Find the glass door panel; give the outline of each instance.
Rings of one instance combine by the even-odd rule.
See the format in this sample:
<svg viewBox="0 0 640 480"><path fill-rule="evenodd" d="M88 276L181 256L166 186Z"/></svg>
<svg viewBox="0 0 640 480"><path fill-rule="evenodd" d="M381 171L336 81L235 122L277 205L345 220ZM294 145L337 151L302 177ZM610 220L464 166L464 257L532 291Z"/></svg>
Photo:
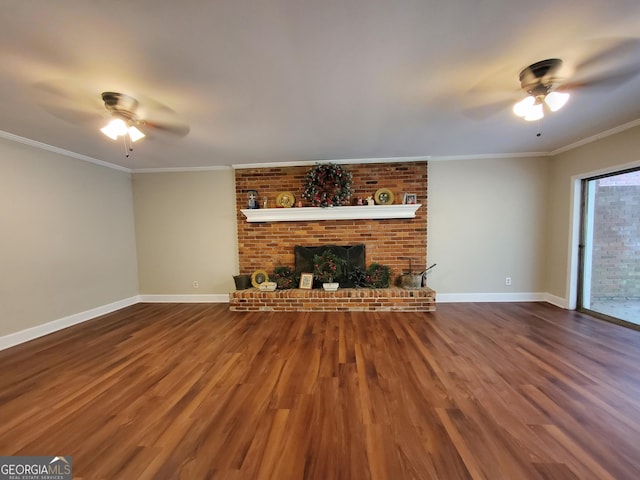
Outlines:
<svg viewBox="0 0 640 480"><path fill-rule="evenodd" d="M610 318L640 325L640 170L632 170L585 180L583 184L583 197L584 205L582 229L581 282L580 289L579 308Z"/></svg>

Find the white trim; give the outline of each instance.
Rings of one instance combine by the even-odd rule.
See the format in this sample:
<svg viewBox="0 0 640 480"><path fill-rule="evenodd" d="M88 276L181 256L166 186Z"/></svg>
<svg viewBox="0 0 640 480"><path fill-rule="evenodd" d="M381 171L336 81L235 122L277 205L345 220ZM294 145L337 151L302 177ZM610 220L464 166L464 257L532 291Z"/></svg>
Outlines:
<svg viewBox="0 0 640 480"><path fill-rule="evenodd" d="M139 301L143 303L229 303L229 294L203 294L199 295L181 294L169 294L165 295L139 295Z"/></svg>
<svg viewBox="0 0 640 480"><path fill-rule="evenodd" d="M444 294L436 292L436 303L458 303L477 302L481 303L488 302L496 302L500 303L509 302L533 302L546 301L547 294L543 293L528 292L506 293L452 293Z"/></svg>
<svg viewBox="0 0 640 480"><path fill-rule="evenodd" d="M266 163L258 163L236 164L230 165L234 169L274 168L283 167L310 166L327 163L338 164L365 164L388 163L419 162L427 162L433 157L429 156L414 156L412 157L398 157L376 158L348 159L323 160L309 161L272 162Z"/></svg>
<svg viewBox="0 0 640 480"><path fill-rule="evenodd" d="M591 309L593 269L593 257L595 217L596 185L596 180L586 181L586 204L580 213L580 216L584 221L580 232L584 234L583 243L583 265L582 272L583 276L581 297L582 301L581 308ZM581 192L581 195L585 192Z"/></svg>
<svg viewBox="0 0 640 480"><path fill-rule="evenodd" d="M461 303L476 302L481 303L494 302L499 303L522 302L546 302L558 307L565 309L570 309L566 299L556 296L546 292L542 293L530 292L519 292L517 293L452 293L448 294L436 293L436 303Z"/></svg>
<svg viewBox="0 0 640 480"><path fill-rule="evenodd" d="M458 155L397 157L348 159L255 163L190 167L171 167L132 169L67 150L23 137L0 130L0 137L13 141L109 168L129 173L144 173L165 172L170 173L196 171L206 171L230 168L237 169L271 168L315 165L319 163L352 164L390 163L438 161L489 159L535 157L551 157L635 127L640 125L640 118L559 148L549 152L535 152Z"/></svg>
<svg viewBox="0 0 640 480"><path fill-rule="evenodd" d="M605 131L583 139L550 152L550 155L554 156L585 145L602 139L622 132L640 125L640 118Z"/></svg>
<svg viewBox="0 0 640 480"><path fill-rule="evenodd" d="M623 164L615 165L588 172L577 174L572 176L572 180L581 180L599 176L613 174L622 171L626 170L633 169L640 167L640 159L635 161L630 162Z"/></svg>
<svg viewBox="0 0 640 480"><path fill-rule="evenodd" d="M11 347L40 337L89 320L99 316L107 314L135 304L139 302L139 297L135 296L65 317L40 325L16 332L0 337L0 351Z"/></svg>
<svg viewBox="0 0 640 480"><path fill-rule="evenodd" d="M131 169L81 154L50 145L13 134L0 130L0 137L12 141L58 154L84 161L101 166L128 173L131 173Z"/></svg>
<svg viewBox="0 0 640 480"><path fill-rule="evenodd" d="M640 167L640 160L623 164L604 168L593 171L577 174L571 177L570 191L569 234L568 243L567 268L566 272L567 276L566 294L567 302L567 308L574 311L577 307L579 256L579 246L581 211L581 181L585 179L617 172L623 170Z"/></svg>
<svg viewBox="0 0 640 480"><path fill-rule="evenodd" d="M570 190L570 210L568 240L568 258L566 274L567 281L566 290L566 298L568 302L568 308L572 310L577 308L579 255L580 226L581 212L581 178L578 176L574 176L571 181Z"/></svg>
<svg viewBox="0 0 640 480"><path fill-rule="evenodd" d="M545 299L544 301L551 304L564 309L570 309L569 306L569 302L564 298L558 297L549 293L545 293Z"/></svg>
<svg viewBox="0 0 640 480"><path fill-rule="evenodd" d="M134 169L130 171L133 173L173 173L190 172L213 171L228 170L233 167L226 165L220 165L218 166L211 166L189 167L177 167L155 168L146 168Z"/></svg>
<svg viewBox="0 0 640 480"><path fill-rule="evenodd" d="M32 327L0 337L0 351L29 341L86 321L91 320L97 317L114 312L123 308L143 302L150 303L229 303L229 294L212 294L210 295L139 295L135 296L71 315L40 325Z"/></svg>
<svg viewBox="0 0 640 480"><path fill-rule="evenodd" d="M190 295L139 295L111 303L17 332L0 337L0 351L75 325L138 303L230 303L229 294L216 294ZM567 300L547 293L523 293L484 293L436 294L437 303L493 302L535 302L544 301L565 309L567 308Z"/></svg>
<svg viewBox="0 0 640 480"><path fill-rule="evenodd" d="M415 213L422 204L396 204L392 205L361 206L315 207L281 208L253 209L245 209L241 210L249 223L260 222L310 221L335 220L374 219L405 218L415 218Z"/></svg>
<svg viewBox="0 0 640 480"><path fill-rule="evenodd" d="M477 154L461 155L439 156L432 156L429 161L444 161L467 160L499 159L521 158L536 157L548 157L552 154L548 152L525 152L523 153L511 153Z"/></svg>

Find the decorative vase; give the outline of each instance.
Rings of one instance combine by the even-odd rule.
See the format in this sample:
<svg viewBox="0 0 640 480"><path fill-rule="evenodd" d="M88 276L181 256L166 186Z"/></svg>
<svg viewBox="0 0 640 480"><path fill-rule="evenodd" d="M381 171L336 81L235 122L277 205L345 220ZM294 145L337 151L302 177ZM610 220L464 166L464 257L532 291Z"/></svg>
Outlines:
<svg viewBox="0 0 640 480"><path fill-rule="evenodd" d="M423 280L424 273L418 274L406 273L408 274L402 274L400 278L401 280L401 284L402 288L407 289L418 289L422 288Z"/></svg>
<svg viewBox="0 0 640 480"><path fill-rule="evenodd" d="M339 284L338 282L325 282L327 283L323 283L323 289L326 291L337 291Z"/></svg>
<svg viewBox="0 0 640 480"><path fill-rule="evenodd" d="M235 275L237 276L233 276L237 291L238 290L244 290L250 288L251 284L251 277L248 275Z"/></svg>

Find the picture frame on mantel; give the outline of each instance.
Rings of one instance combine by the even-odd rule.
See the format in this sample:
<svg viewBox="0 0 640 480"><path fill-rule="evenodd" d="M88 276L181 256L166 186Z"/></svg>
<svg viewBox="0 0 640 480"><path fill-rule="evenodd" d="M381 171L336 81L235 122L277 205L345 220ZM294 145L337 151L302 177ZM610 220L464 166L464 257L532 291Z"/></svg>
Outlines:
<svg viewBox="0 0 640 480"><path fill-rule="evenodd" d="M311 273L301 273L300 280L299 288L302 289L308 290L312 289L313 285L313 274Z"/></svg>
<svg viewBox="0 0 640 480"><path fill-rule="evenodd" d="M417 204L417 195L415 194L409 193L405 193L404 195L403 204L412 205Z"/></svg>

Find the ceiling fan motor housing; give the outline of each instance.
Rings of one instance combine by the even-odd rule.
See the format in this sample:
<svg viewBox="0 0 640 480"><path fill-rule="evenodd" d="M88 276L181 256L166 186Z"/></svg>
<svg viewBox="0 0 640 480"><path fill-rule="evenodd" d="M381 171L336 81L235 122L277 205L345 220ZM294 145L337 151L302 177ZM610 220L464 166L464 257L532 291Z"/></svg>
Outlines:
<svg viewBox="0 0 640 480"><path fill-rule="evenodd" d="M122 117L133 122L137 122L137 118L135 113L139 104L136 99L125 94L114 92L102 92L102 98L105 104L105 108L111 113Z"/></svg>
<svg viewBox="0 0 640 480"><path fill-rule="evenodd" d="M519 76L521 86L526 92L535 97L548 94L560 80L557 74L563 63L561 59L554 58L540 61L533 64L522 70Z"/></svg>

